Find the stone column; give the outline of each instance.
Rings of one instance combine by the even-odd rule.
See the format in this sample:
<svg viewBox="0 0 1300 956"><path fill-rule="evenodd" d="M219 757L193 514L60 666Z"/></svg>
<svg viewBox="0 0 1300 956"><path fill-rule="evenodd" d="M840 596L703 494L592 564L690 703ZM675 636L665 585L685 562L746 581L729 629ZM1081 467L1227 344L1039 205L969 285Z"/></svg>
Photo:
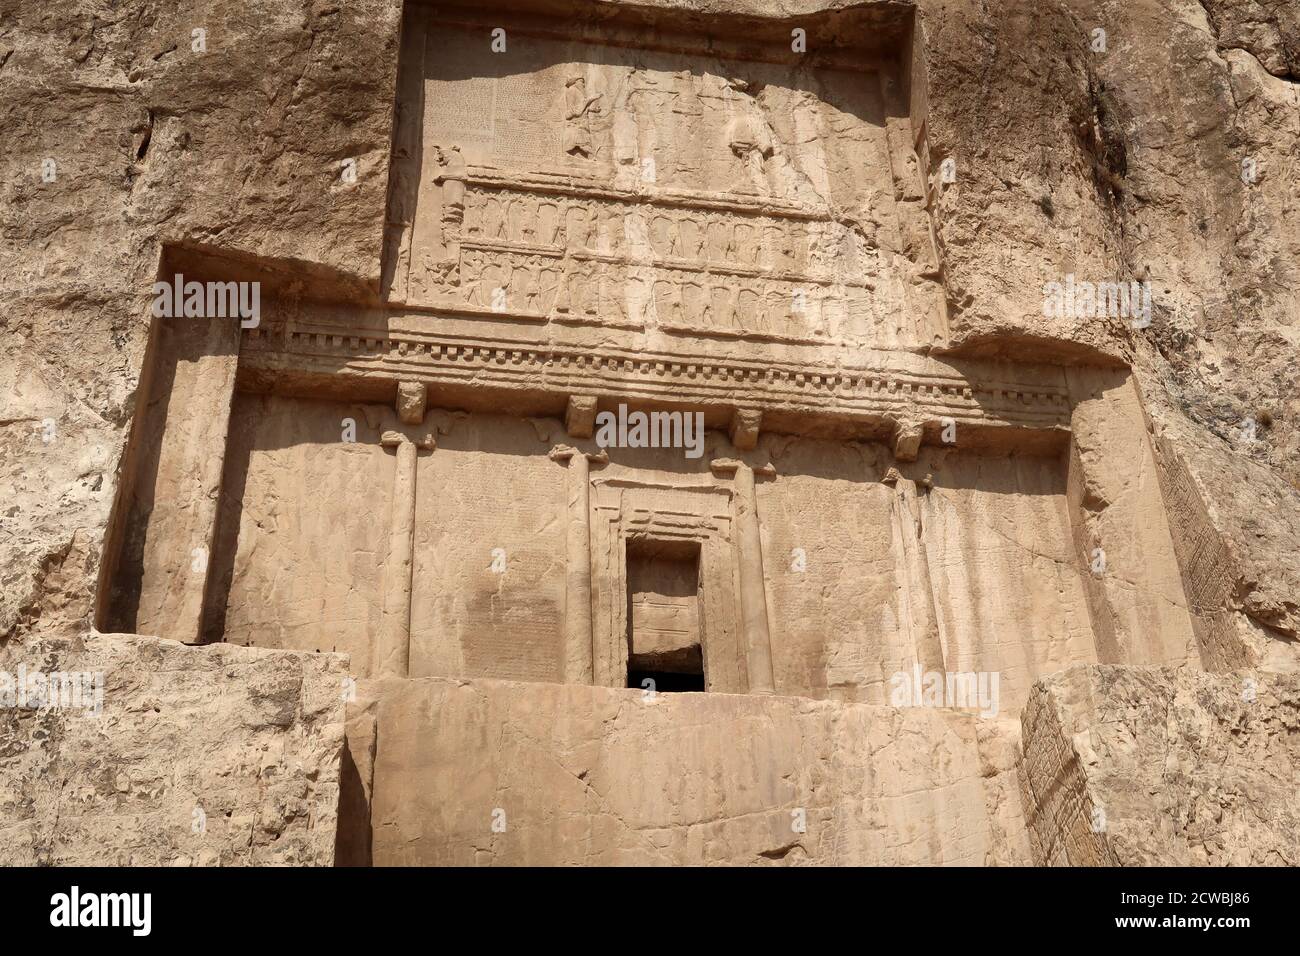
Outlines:
<svg viewBox="0 0 1300 956"><path fill-rule="evenodd" d="M913 639L918 662L923 671L945 672L946 667L923 535L921 508L916 483L902 477L895 468L890 468L882 481L893 488L893 515L902 548L903 566L900 570L903 577L913 629Z"/></svg>
<svg viewBox="0 0 1300 956"><path fill-rule="evenodd" d="M775 693L762 556L761 533L757 510L754 469L744 462L720 458L710 464L714 472L734 475L734 511L736 518L736 532L742 629L746 654L750 693L763 694ZM770 465L761 470L766 474L774 474Z"/></svg>
<svg viewBox="0 0 1300 956"><path fill-rule="evenodd" d="M567 517L565 637L562 678L564 683L590 685L594 681L590 525L590 460L587 454L568 446L558 446L549 454L553 460L567 462ZM603 452L593 460L604 461L608 458Z"/></svg>
<svg viewBox="0 0 1300 956"><path fill-rule="evenodd" d="M416 495L417 448L433 449L434 441L431 435L417 442L396 431L383 433L381 440L384 447L396 447L396 466L393 486L388 555L385 567L385 584L382 626L377 651L377 665L372 669L378 676L408 676Z"/></svg>

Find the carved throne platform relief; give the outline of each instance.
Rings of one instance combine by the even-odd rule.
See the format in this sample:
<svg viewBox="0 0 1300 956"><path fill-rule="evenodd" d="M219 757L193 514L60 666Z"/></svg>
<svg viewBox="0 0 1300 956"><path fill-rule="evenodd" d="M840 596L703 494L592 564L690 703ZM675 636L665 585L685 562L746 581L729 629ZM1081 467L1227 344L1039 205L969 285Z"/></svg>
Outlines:
<svg viewBox="0 0 1300 956"><path fill-rule="evenodd" d="M882 2L844 13L827 48L793 53L788 25L625 11L572 26L547 16L407 5L399 72L382 285L373 298L314 295L309 281L280 282L266 298L261 326L243 331L159 325L100 592L100 625L200 640L349 653L358 676L483 678L632 687L647 673L686 689L887 703L897 674L998 672L1003 716L1014 716L1035 679L1077 661L1194 661L1217 637L1190 610L1138 394L1126 370L978 360L943 354L947 317L926 133L923 53L906 8ZM697 458L678 448L600 445L594 419L617 410L698 416L706 433ZM1097 550L1127 571L1107 577L1093 572ZM220 268L191 257L187 274Z"/></svg>
<svg viewBox="0 0 1300 956"><path fill-rule="evenodd" d="M414 42L411 110L420 109L420 136L398 182L403 221L389 296L395 301L441 310L632 330L806 342L852 342L887 347L927 339L937 318L903 307L916 269L899 251L899 175L888 124L899 64L892 58L840 54L814 66L772 43L743 56L693 50L700 37L643 33L654 45L628 45L629 36L611 30L610 43L565 38L558 24L527 23L506 31L507 55L496 54L482 43L495 19L448 16Z"/></svg>

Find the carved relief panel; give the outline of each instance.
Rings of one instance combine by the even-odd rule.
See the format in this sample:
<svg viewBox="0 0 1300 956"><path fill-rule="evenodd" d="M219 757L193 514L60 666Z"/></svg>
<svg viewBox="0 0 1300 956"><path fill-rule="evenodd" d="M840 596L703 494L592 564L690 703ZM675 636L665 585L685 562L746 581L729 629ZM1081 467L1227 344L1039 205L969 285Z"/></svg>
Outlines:
<svg viewBox="0 0 1300 956"><path fill-rule="evenodd" d="M860 69L825 69L571 40L507 27L508 53L492 53L489 26L438 24L425 38L420 79L419 168L414 209L403 233L391 295L397 301L461 313L707 335L898 344L892 318L904 306L898 261L898 211L886 123L885 80L867 57Z"/></svg>

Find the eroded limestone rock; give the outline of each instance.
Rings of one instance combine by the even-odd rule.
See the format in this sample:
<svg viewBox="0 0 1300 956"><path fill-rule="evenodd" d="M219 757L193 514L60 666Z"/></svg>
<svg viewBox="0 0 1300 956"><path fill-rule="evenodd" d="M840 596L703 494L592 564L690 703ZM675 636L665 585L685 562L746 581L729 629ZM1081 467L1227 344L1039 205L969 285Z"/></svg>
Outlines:
<svg viewBox="0 0 1300 956"><path fill-rule="evenodd" d="M1300 769L1300 681L1294 676L1247 672L1210 674L1183 669L1094 666L1077 666L1038 683L1022 715L1024 755L1020 773L1025 813L1035 861L1044 864L1149 866L1248 865L1296 865L1300 860L1300 803L1294 786Z"/></svg>
<svg viewBox="0 0 1300 956"><path fill-rule="evenodd" d="M900 672L998 676L1000 721L1025 711L1032 827L1044 860L1286 859L1291 817L1233 817L1274 799L1272 776L1239 771L1222 833L1194 821L1215 792L1195 761L1221 751L1217 682L1189 671L1300 670L1300 379L1296 370L1300 240L1292 163L1300 137L1297 14L1262 0L824 2L820 0L645 0L636 4L520 0L455 9L385 0L307 6L264 0L246 9L71 2L19 9L0 31L0 106L7 118L0 237L0 654L102 658L130 702L110 757L143 769L106 774L90 723L11 710L19 780L0 816L27 860L152 860L329 859L315 824L335 757L322 700L338 665L279 651L348 651L354 676L403 675L352 723L344 814L393 826L340 838L348 861L392 860L399 832L419 862L1007 862L1028 858L1010 783L1016 736L964 714L885 708ZM1088 774L1061 795L1038 785L1074 751L1052 747L1053 722L1071 726L1080 672L1132 719L1132 749L1097 729L1115 766L1150 752L1175 753L1199 802L1114 800L1147 831L1079 832L1077 812L1123 776ZM149 288L160 270L264 283L265 323L248 329L149 318ZM594 416L615 403L676 404L705 421L707 454L692 464L671 449L595 447ZM1150 323L1046 312L1044 286L1064 279L1148 283ZM189 790L215 787L233 822L193 846L169 829ZM527 787L548 780L499 839L479 832L487 789ZM79 856L93 804L118 809L144 799L102 857ZM221 669L256 701L227 753L228 699L188 680ZM637 711L633 666L710 690ZM1245 729L1238 742L1290 761L1284 707ZM249 796L263 755L284 747L303 765L271 787L271 810ZM182 649L147 637L70 639L94 626L268 649ZM788 800L807 801L808 838L789 842L778 831ZM446 786L464 787L435 806L407 799L410 779ZM1165 750L1139 691L1171 700ZM441 714L494 740L487 750L452 726L422 737ZM1186 666L1174 671L1057 670L1096 663ZM682 791L655 789L665 767ZM510 50L488 46L504 22Z"/></svg>
<svg viewBox="0 0 1300 956"><path fill-rule="evenodd" d="M218 645L193 648L168 639L94 633L83 640L52 638L0 648L0 697L10 689L5 678L26 677L29 693L0 707L0 865L230 865L263 864L330 865L334 859L347 659L341 657ZM36 688L48 686L39 676L61 675L59 707L34 708Z"/></svg>

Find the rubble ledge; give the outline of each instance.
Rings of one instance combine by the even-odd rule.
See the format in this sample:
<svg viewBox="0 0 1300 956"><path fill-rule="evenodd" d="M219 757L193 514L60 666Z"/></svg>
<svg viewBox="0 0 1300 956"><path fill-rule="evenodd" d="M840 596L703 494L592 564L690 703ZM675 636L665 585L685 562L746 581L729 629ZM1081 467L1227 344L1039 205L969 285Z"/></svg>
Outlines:
<svg viewBox="0 0 1300 956"><path fill-rule="evenodd" d="M223 644L196 647L157 637L98 633L79 638L52 638L0 645L0 696L13 696L0 704L0 865L332 865L334 860L347 667L346 656L259 649ZM12 686L21 672L24 688Z"/></svg>
<svg viewBox="0 0 1300 956"><path fill-rule="evenodd" d="M1300 836L1300 675L1109 665L1078 665L1037 682L1018 723L942 708L898 708L789 697L715 694L658 694L590 686L433 678L351 681L344 656L217 645L197 647L140 635L93 634L0 646L0 865L310 865L817 864L1296 865Z"/></svg>
<svg viewBox="0 0 1300 956"><path fill-rule="evenodd" d="M1300 675L1253 672L1211 673L1168 667L1080 665L1037 682L1022 713L1024 750L1020 779L1035 863L1065 865L1187 866L1220 865L1298 865L1300 851Z"/></svg>

